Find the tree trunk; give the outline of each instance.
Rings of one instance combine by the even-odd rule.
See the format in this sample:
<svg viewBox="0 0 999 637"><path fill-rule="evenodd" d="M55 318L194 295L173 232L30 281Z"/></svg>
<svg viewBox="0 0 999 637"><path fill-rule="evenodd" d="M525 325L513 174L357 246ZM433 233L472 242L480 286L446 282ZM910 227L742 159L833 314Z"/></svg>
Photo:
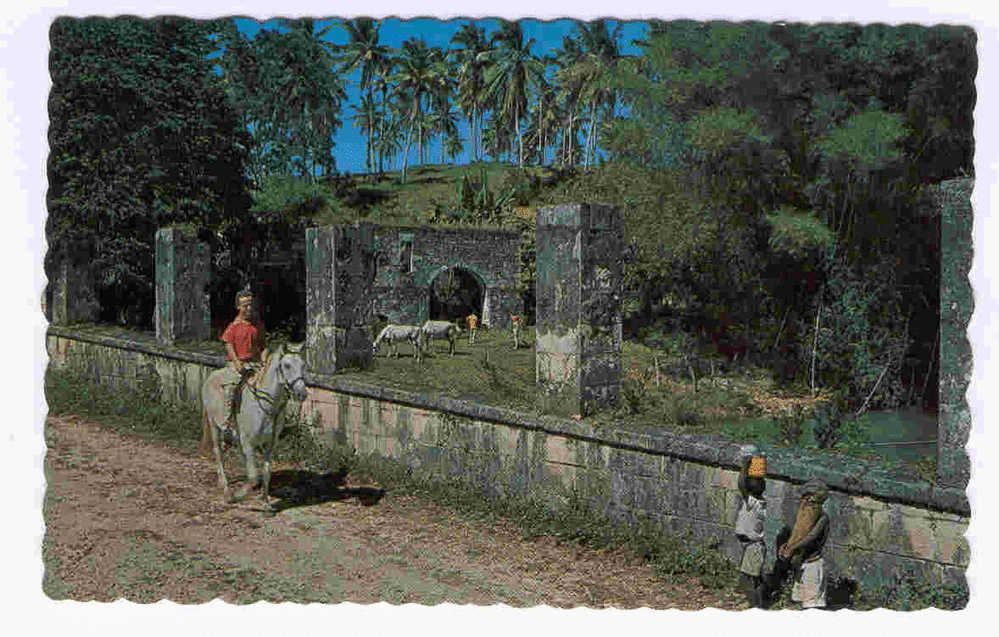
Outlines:
<svg viewBox="0 0 999 637"><path fill-rule="evenodd" d="M515 132L517 136L518 144L518 165L520 169L523 169L523 141L519 126L519 104L515 109Z"/></svg>
<svg viewBox="0 0 999 637"><path fill-rule="evenodd" d="M584 168L588 168L590 164L589 162L590 156L590 147L595 128L596 112L596 96L591 101L591 111L590 124L586 142L584 149L584 153L583 164Z"/></svg>
<svg viewBox="0 0 999 637"><path fill-rule="evenodd" d="M416 123L416 107L414 104L414 110L408 130L406 144L403 156L402 177L402 183L405 184L407 178L408 156L411 147L412 135L413 129Z"/></svg>
<svg viewBox="0 0 999 637"><path fill-rule="evenodd" d="M543 106L543 98L539 97L538 124L538 148L539 152L538 165L540 166L544 164L543 141L543 130L542 126Z"/></svg>

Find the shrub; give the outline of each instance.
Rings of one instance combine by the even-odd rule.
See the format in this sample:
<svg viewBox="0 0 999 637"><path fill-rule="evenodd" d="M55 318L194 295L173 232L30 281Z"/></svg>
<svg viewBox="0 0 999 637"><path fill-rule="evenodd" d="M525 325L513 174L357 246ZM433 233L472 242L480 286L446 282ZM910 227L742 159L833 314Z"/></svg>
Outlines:
<svg viewBox="0 0 999 637"><path fill-rule="evenodd" d="M780 440L783 444L790 445L797 445L804 430L804 426L807 416L806 408L801 406L786 407L777 415L772 417L780 433Z"/></svg>

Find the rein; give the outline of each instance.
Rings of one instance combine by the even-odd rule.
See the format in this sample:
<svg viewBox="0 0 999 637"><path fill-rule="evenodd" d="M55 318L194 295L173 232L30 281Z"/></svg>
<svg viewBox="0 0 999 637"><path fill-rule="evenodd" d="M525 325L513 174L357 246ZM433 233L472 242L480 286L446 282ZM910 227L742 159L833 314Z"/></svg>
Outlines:
<svg viewBox="0 0 999 637"><path fill-rule="evenodd" d="M287 398L287 393L282 400L277 400L278 396L273 396L266 391L257 387L247 385L250 389L262 412L269 417L273 417L277 415ZM280 396L282 389L290 390L294 384L301 381L305 384L304 377L300 376L290 381L285 376L280 364L281 359L287 354L283 352L277 357L271 356L267 367L262 374L263 378L269 370L270 365L277 364L277 371L280 381L277 392ZM267 409L266 404L274 407L272 411Z"/></svg>

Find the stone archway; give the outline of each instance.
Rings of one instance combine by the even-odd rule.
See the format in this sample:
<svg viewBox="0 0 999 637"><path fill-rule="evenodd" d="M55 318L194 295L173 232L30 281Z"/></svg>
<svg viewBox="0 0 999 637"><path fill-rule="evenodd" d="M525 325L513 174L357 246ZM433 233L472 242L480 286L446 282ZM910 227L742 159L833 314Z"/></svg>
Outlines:
<svg viewBox="0 0 999 637"><path fill-rule="evenodd" d="M440 270L429 284L429 308L428 317L432 320L444 320L457 321L473 312L482 318L486 290L486 286L478 275L470 270L459 266L446 266Z"/></svg>

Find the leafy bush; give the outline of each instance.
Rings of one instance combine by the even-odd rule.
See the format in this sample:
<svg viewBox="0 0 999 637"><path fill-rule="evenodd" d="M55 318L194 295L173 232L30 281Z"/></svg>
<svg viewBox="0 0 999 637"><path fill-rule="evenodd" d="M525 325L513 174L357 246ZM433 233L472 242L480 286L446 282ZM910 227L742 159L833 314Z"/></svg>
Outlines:
<svg viewBox="0 0 999 637"><path fill-rule="evenodd" d="M804 427L807 417L806 408L799 406L786 408L777 415L772 418L780 433L780 440L783 444L790 445L797 445L804 431Z"/></svg>
<svg viewBox="0 0 999 637"><path fill-rule="evenodd" d="M847 402L859 406L871 395L869 408L893 408L900 404L905 394L901 384L901 370L905 354L911 342L907 329L900 291L894 286L894 271L887 263L871 267L861 274L841 262L832 265L824 296L816 352L816 372L822 386L846 388ZM814 323L810 329L802 325L799 333L814 335ZM813 348L805 347L801 352L810 359ZM811 363L803 360L807 369Z"/></svg>
<svg viewBox="0 0 999 637"><path fill-rule="evenodd" d="M817 446L822 449L833 448L843 435L843 417L837 405L833 402L815 409L814 414L815 422L813 426L813 433Z"/></svg>
<svg viewBox="0 0 999 637"><path fill-rule="evenodd" d="M339 202L332 186L322 182L315 182L294 177L274 175L263 178L252 195L253 203L251 209L255 211L272 211L293 212L299 215L312 216L321 212L327 213L339 209Z"/></svg>

